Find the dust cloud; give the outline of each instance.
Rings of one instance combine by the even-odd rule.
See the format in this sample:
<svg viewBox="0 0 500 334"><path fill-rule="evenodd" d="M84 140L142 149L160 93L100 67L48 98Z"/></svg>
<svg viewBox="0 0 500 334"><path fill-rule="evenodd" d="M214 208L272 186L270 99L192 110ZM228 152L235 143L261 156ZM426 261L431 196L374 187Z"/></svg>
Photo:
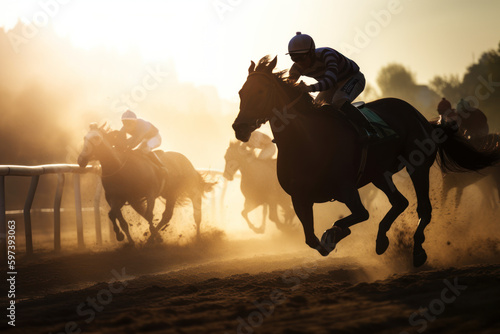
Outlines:
<svg viewBox="0 0 500 334"><path fill-rule="evenodd" d="M4 35L0 40L0 71L2 75L0 86L0 108L3 117L0 126L0 137L2 144L1 164L16 164L75 163L82 143L82 138L90 122L106 123L114 128L120 127L120 115L127 108L134 110L140 117L149 120L159 128L163 139L162 149L181 152L191 160L195 167L215 171L224 168L224 153L233 134L231 125L238 108L237 104L220 99L214 87L201 87L178 81L174 65L168 58L163 62L147 63L133 50L121 54L106 48L84 50L73 47L69 41L56 36L49 27L25 46L20 54L14 53ZM240 215L243 205L238 181L229 182L225 202L219 201L225 182L216 175L219 180L215 193L205 198L201 241L195 238L191 207L178 208L169 227L163 234L165 243L160 260L148 269L153 271L172 269L172 256L178 255L184 261L223 259L227 260L260 256L274 256L273 265L267 265L266 270L279 269L294 261L319 261L323 264L347 263L366 267L364 279L380 279L396 272L411 271L412 235L418 223L415 197L408 177L398 177L399 188L411 202L410 206L394 224L388 235L391 243L385 255L375 255L375 241L378 224L389 208L389 203L381 192L369 186L360 192L371 215L369 221L353 226L351 235L340 243L337 250L324 259L306 245L299 221L295 218L295 231L286 236L268 221L265 235L255 235ZM467 189L462 203L455 211L449 200L445 207L441 205L441 175L433 168L432 183L433 220L427 229L427 240L424 245L428 251L430 267L458 266L498 258L499 249L498 208L487 207L480 199L484 189ZM92 213L85 213L85 238L93 250L130 255L126 247L116 243L107 218L107 208L101 211L105 246L96 247ZM350 213L340 202L315 205L316 233L318 237L339 218ZM154 253L145 246L148 235L147 223L127 208L124 215L131 221L131 230L141 252L150 256ZM7 187L8 195L8 209L18 209L22 207L29 180L9 177ZM50 217L40 215L34 233L46 236L35 239L35 248L48 250L51 246L52 221ZM63 249L76 250L74 212L63 213ZM54 178L42 181L33 208L51 207ZM84 207L91 207L96 181L89 175L83 182ZM242 268L246 272L265 270L257 260L255 266ZM251 219L261 223L262 213L258 209L251 214ZM73 207L72 199L65 197L63 206ZM160 201L157 206L156 221L161 213ZM102 197L100 207L108 208ZM66 193L72 193L67 185Z"/></svg>

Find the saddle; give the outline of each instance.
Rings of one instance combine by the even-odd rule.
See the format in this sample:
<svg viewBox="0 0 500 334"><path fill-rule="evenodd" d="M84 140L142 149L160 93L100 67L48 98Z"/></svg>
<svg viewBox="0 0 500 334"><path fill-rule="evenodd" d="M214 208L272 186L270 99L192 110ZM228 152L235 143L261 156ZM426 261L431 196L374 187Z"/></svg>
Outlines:
<svg viewBox="0 0 500 334"><path fill-rule="evenodd" d="M160 165L161 162L158 156L153 152L149 152L147 153L140 150L132 150L130 151L132 154L136 154L139 156L146 162L151 166L152 166L155 172L155 173L161 181L159 193L161 193L164 189L166 181L166 175L167 171L165 166Z"/></svg>
<svg viewBox="0 0 500 334"><path fill-rule="evenodd" d="M352 104L355 107L360 110L360 111L365 117L375 130L380 139L377 143L379 143L382 141L386 141L398 138L399 137L397 133L381 118L373 111L367 107L364 102L360 101L361 102L356 102Z"/></svg>

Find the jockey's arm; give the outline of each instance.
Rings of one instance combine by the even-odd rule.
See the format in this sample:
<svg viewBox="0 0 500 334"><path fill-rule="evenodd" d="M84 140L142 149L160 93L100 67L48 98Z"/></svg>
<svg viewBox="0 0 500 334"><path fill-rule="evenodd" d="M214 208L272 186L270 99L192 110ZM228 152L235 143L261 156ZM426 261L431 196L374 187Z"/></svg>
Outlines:
<svg viewBox="0 0 500 334"><path fill-rule="evenodd" d="M133 149L139 145L142 141L144 137L145 136L131 136L131 137L127 139L127 147Z"/></svg>
<svg viewBox="0 0 500 334"><path fill-rule="evenodd" d="M292 66L289 71L289 75L287 79L288 82L292 83L296 83L300 77L301 76L300 72L296 69L296 65L292 65Z"/></svg>
<svg viewBox="0 0 500 334"><path fill-rule="evenodd" d="M331 51L325 50L321 55L320 60L324 63L325 67L325 71L322 78L318 79L317 83L310 86L311 92L324 91L328 90L337 85L337 81L338 65L333 53Z"/></svg>

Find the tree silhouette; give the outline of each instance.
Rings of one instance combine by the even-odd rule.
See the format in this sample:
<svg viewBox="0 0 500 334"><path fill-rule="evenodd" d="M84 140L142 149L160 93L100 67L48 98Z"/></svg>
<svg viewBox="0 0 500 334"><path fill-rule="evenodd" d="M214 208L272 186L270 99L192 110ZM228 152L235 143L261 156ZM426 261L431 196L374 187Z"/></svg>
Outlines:
<svg viewBox="0 0 500 334"><path fill-rule="evenodd" d="M411 94L415 90L417 86L415 82L415 77L413 73L412 73L402 65L395 63L391 63L381 69L377 78L377 83L381 91L383 96L407 96Z"/></svg>
<svg viewBox="0 0 500 334"><path fill-rule="evenodd" d="M444 77L436 76L432 81L431 86L440 94L448 99L454 104L461 98L466 99L470 104L484 112L488 118L490 129L496 131L500 131L500 42L498 49L485 52L482 54L477 62L469 66L461 81L456 76Z"/></svg>
<svg viewBox="0 0 500 334"><path fill-rule="evenodd" d="M439 96L425 85L418 85L415 80L415 75L403 65L395 63L391 63L381 69L376 80L383 97L394 97L402 99L408 102L424 114L426 117L431 118L435 117L435 108L439 100Z"/></svg>

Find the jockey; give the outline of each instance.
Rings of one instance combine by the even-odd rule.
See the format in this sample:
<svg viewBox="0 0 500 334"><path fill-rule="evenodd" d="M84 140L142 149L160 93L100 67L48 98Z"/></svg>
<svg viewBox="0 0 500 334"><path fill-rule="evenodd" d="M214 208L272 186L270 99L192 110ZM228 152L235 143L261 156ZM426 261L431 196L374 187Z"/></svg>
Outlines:
<svg viewBox="0 0 500 334"><path fill-rule="evenodd" d="M271 138L267 135L259 131L253 131L250 138L246 145L246 146L252 149L259 149L261 150L257 157L259 159L263 160L272 159L276 151L276 147Z"/></svg>
<svg viewBox="0 0 500 334"><path fill-rule="evenodd" d="M120 131L131 136L127 139L127 147L133 149L137 147L137 149L147 155L154 164L160 167L160 168L165 174L167 170L163 163L153 150L161 145L161 137L157 128L151 123L142 119L138 118L134 112L128 110L123 113L121 118L123 125Z"/></svg>
<svg viewBox="0 0 500 334"><path fill-rule="evenodd" d="M355 107L351 103L363 90L365 86L365 79L358 66L355 62L333 49L328 47L316 48L313 39L308 35L298 32L290 41L288 45L288 53L294 63L289 71L289 81L296 82L302 75L314 78L318 81L312 85L307 85L301 82L299 85L304 92L319 92L314 102L331 104L337 109L342 111L353 123L362 125L367 131L361 131L361 129L357 129L363 140L365 139L372 140L378 137L377 133L363 114Z"/></svg>

